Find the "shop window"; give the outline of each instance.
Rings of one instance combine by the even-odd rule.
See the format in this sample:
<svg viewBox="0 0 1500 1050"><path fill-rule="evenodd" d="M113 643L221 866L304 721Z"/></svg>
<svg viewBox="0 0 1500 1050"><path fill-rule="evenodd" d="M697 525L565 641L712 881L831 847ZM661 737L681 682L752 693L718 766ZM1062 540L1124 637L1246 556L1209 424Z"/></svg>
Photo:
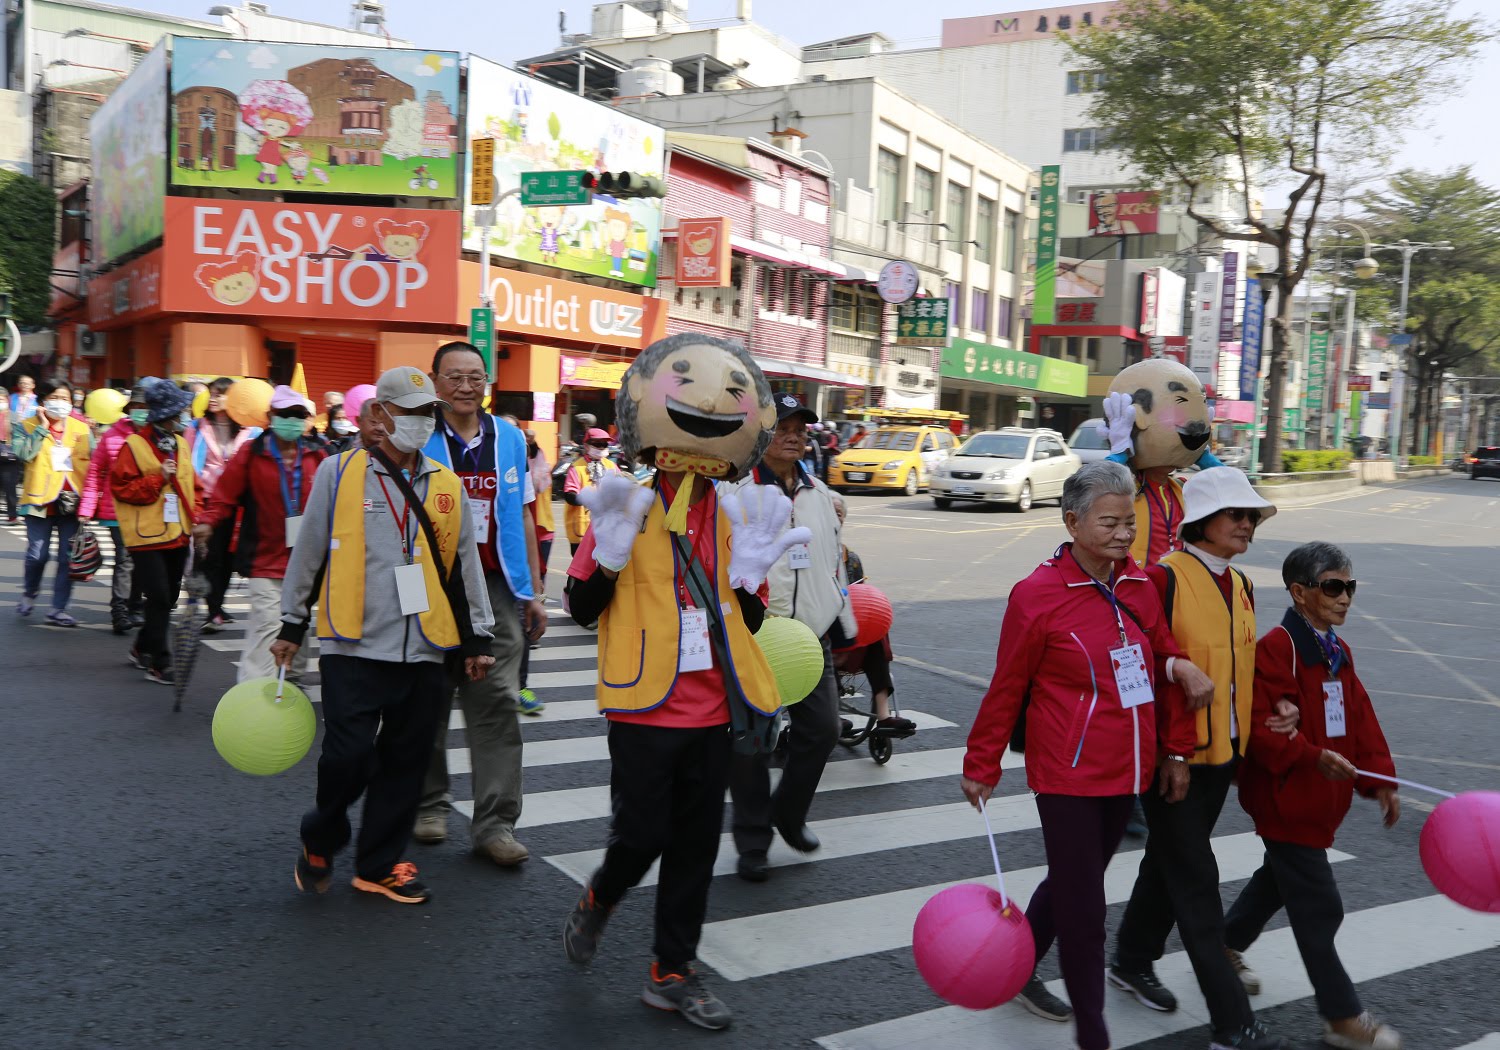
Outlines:
<svg viewBox="0 0 1500 1050"><path fill-rule="evenodd" d="M903 201L901 171L903 158L895 152L880 148L877 160L877 194L878 216L880 220L892 222L897 221L901 218L900 212Z"/></svg>
<svg viewBox="0 0 1500 1050"><path fill-rule="evenodd" d="M1001 268L1009 272L1017 272L1021 248L1024 238L1023 216L1019 211L1006 210L1002 245Z"/></svg>
<svg viewBox="0 0 1500 1050"><path fill-rule="evenodd" d="M949 281L946 286L946 295L950 302L950 318L952 326L959 329L964 326L964 306L961 285Z"/></svg>
<svg viewBox="0 0 1500 1050"><path fill-rule="evenodd" d="M949 237L962 241L969 239L968 230L968 192L967 188L955 182L948 182L945 221L948 228L947 233Z"/></svg>
<svg viewBox="0 0 1500 1050"><path fill-rule="evenodd" d="M1082 340L1078 337L1067 337L1066 342L1066 350L1064 356L1067 361L1076 361L1080 359Z"/></svg>
<svg viewBox="0 0 1500 1050"><path fill-rule="evenodd" d="M1086 358L1086 362L1091 371L1096 371L1100 360L1101 344L1101 339L1096 337L1090 337L1085 340Z"/></svg>
<svg viewBox="0 0 1500 1050"><path fill-rule="evenodd" d="M857 331L857 295L853 289L841 286L833 288L828 312L830 327L846 331Z"/></svg>
<svg viewBox="0 0 1500 1050"><path fill-rule="evenodd" d="M999 296L996 300L996 332L998 337L1009 340L1012 336L1014 305L1013 300L1007 297Z"/></svg>
<svg viewBox="0 0 1500 1050"><path fill-rule="evenodd" d="M970 320L970 326L974 329L980 331L988 331L990 294L987 290L974 289L972 293L972 310Z"/></svg>
<svg viewBox="0 0 1500 1050"><path fill-rule="evenodd" d="M996 202L988 198L978 197L976 205L976 221L973 239L977 242L975 253L976 260L987 264L993 262L996 218Z"/></svg>
<svg viewBox="0 0 1500 1050"><path fill-rule="evenodd" d="M936 206L936 192L937 174L930 170L919 166L914 169L913 200L913 207L916 213L926 216L933 216Z"/></svg>

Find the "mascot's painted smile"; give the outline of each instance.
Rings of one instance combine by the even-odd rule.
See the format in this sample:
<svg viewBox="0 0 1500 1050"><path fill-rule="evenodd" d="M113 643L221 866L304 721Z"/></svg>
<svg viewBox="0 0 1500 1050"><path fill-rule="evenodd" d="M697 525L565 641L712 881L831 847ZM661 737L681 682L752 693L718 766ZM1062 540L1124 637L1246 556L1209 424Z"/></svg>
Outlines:
<svg viewBox="0 0 1500 1050"><path fill-rule="evenodd" d="M1192 451L1198 451L1208 442L1210 435L1208 427L1200 422L1195 422L1183 427L1178 428L1179 438L1184 447Z"/></svg>
<svg viewBox="0 0 1500 1050"><path fill-rule="evenodd" d="M695 409L669 396L665 398L667 415L676 426L685 433L702 438L726 437L743 427L748 413L714 413Z"/></svg>

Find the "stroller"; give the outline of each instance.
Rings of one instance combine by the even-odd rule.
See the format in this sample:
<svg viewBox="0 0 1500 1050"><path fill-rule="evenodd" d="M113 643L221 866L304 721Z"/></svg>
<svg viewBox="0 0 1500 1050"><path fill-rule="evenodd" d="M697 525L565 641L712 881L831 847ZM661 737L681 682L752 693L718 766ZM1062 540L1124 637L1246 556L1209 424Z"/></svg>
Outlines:
<svg viewBox="0 0 1500 1050"><path fill-rule="evenodd" d="M883 656L883 663L888 666L892 656L889 638L884 638L870 646L835 651L834 666L839 686L839 707L841 716L840 744L849 750L866 743L871 757L878 765L885 765L893 755L895 741L915 735L915 728L892 728L879 725L873 702L873 693L865 670L867 658ZM893 691L890 701L890 715L900 718L901 712ZM873 655L869 650L878 650Z"/></svg>

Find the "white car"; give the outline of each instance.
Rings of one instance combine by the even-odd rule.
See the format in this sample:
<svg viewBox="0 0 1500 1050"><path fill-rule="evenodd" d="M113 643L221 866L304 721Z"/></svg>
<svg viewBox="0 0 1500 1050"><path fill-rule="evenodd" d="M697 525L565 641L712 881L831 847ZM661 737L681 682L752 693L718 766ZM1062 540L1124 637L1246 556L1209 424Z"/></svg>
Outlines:
<svg viewBox="0 0 1500 1050"><path fill-rule="evenodd" d="M1005 428L974 434L943 464L929 474L928 488L937 509L946 509L955 501L1003 503L1023 513L1038 499L1060 499L1065 481L1083 465L1079 456L1071 451L1059 433L1044 429Z"/></svg>
<svg viewBox="0 0 1500 1050"><path fill-rule="evenodd" d="M1086 420L1076 428L1067 442L1069 448L1085 463L1106 459L1110 453L1109 441L1104 429L1105 421L1101 418L1092 418Z"/></svg>

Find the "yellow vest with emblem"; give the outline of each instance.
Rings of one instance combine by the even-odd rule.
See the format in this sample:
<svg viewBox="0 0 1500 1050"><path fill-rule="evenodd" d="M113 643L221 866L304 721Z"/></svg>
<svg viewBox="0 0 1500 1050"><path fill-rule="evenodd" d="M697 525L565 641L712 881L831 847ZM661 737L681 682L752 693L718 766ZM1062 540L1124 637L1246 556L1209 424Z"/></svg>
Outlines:
<svg viewBox="0 0 1500 1050"><path fill-rule="evenodd" d="M81 497L83 493L90 461L91 435L88 425L71 417L65 417L62 446L71 452L71 471L54 470L52 450L58 447L49 433L45 435L36 456L26 466L23 488L20 506L48 506L57 499L62 490L65 476L71 483L74 491ZM49 430L48 423L39 415L21 424L29 436L39 430Z"/></svg>
<svg viewBox="0 0 1500 1050"><path fill-rule="evenodd" d="M154 503L145 506L135 505L116 499L115 506L123 543L128 548L149 547L172 542L184 536L196 519L195 486L190 453L182 436L176 436L176 467L173 484L163 487L162 494ZM125 444L143 474L159 468L159 461L147 440L138 434L127 437ZM170 491L178 496L177 522L167 522L165 512L165 497Z"/></svg>
<svg viewBox="0 0 1500 1050"><path fill-rule="evenodd" d="M1189 551L1169 553L1160 563L1170 573L1165 606L1172 634L1189 658L1215 682L1215 694L1210 706L1196 712L1197 742L1191 764L1220 765L1231 761L1235 754L1244 755L1250 738L1256 647L1256 627L1249 582L1239 570L1230 567L1231 597L1228 602L1210 570ZM1238 728L1238 751L1232 743L1231 702Z"/></svg>
<svg viewBox="0 0 1500 1050"><path fill-rule="evenodd" d="M366 575L365 540L365 483L369 454L362 448L340 454L335 471L331 537L321 594L318 602L317 629L320 638L350 642L362 639ZM427 463L437 469L425 475L427 489L422 503L433 525L439 547L439 559L429 556L425 533L418 528L413 549L413 562L422 566L429 610L418 615L418 628L424 640L435 649L446 650L458 647L461 641L453 612L441 580L454 564L463 518L462 482L455 473L429 459ZM388 600L397 601L392 580L377 581L377 587L391 587Z"/></svg>
<svg viewBox="0 0 1500 1050"><path fill-rule="evenodd" d="M651 710L666 701L676 681L681 628L677 559L671 536L665 527L665 506L658 490L642 533L636 538L629 561L618 577L614 595L599 621L599 671L597 701L600 712L637 712ZM780 707L779 694L768 663L746 625L728 576L730 527L721 509L715 512L716 568L713 581L715 596L719 601L729 666L720 668L731 704L739 692L749 706L765 715L773 714Z"/></svg>
<svg viewBox="0 0 1500 1050"><path fill-rule="evenodd" d="M571 545L581 543L588 530L590 521L590 513L585 506L568 504L565 507L564 522L567 537ZM577 476L580 489L590 487L593 483L589 478L587 457L581 454L568 469ZM600 463L604 472L619 472L618 466L606 456Z"/></svg>

